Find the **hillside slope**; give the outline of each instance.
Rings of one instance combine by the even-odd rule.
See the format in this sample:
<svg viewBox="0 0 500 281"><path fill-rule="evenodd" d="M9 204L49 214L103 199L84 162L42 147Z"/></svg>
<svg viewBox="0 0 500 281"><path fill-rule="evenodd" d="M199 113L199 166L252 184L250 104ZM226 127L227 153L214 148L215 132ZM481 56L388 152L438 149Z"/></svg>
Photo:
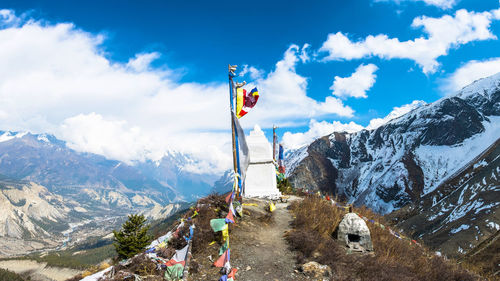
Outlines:
<svg viewBox="0 0 500 281"><path fill-rule="evenodd" d="M389 216L402 228L413 234L414 237L423 239L427 245L448 255L457 257L472 251L478 245L500 230L500 214L497 210L500 205L500 138L495 143L439 186L432 192L424 196L417 202Z"/></svg>

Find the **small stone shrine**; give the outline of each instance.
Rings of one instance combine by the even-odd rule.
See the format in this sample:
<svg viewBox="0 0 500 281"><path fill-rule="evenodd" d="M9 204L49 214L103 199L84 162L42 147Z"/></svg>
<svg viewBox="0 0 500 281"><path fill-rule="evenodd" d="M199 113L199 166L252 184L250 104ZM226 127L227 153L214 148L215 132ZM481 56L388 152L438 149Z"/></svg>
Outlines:
<svg viewBox="0 0 500 281"><path fill-rule="evenodd" d="M360 252L373 251L373 247L370 234L370 231L366 224L364 220L354 213L347 213L342 220L339 225L337 231L337 238L339 242L347 247L352 251L356 252Z"/></svg>

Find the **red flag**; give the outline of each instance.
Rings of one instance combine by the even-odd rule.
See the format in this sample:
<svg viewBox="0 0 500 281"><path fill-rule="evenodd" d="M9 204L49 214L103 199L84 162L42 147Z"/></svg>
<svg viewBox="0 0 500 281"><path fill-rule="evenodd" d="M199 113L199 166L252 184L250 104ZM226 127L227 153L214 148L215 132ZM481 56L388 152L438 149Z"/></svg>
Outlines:
<svg viewBox="0 0 500 281"><path fill-rule="evenodd" d="M228 274L228 278L235 278L235 273L239 270L235 268L232 268L231 272Z"/></svg>
<svg viewBox="0 0 500 281"><path fill-rule="evenodd" d="M232 212L230 209L226 217L226 223L235 223L234 217Z"/></svg>
<svg viewBox="0 0 500 281"><path fill-rule="evenodd" d="M228 197L227 195L225 199L226 203L230 204L229 203L230 199L231 200L233 193L234 192L232 192L228 194Z"/></svg>
<svg viewBox="0 0 500 281"><path fill-rule="evenodd" d="M224 267L225 264L228 260L229 262L230 255L230 251L229 249L225 251L223 255L222 255L215 261L213 265L216 267Z"/></svg>

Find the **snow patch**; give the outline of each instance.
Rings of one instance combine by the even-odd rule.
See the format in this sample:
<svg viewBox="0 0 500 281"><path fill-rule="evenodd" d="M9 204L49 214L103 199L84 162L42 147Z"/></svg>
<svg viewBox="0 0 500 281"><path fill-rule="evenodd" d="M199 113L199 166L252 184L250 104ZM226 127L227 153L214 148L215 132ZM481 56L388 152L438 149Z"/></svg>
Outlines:
<svg viewBox="0 0 500 281"><path fill-rule="evenodd" d="M453 234L463 231L461 230L466 230L470 228L470 226L468 225L462 224L464 225L462 225L459 227L455 229L453 229L449 232Z"/></svg>
<svg viewBox="0 0 500 281"><path fill-rule="evenodd" d="M494 229L498 231L499 229L500 231L500 225L494 222L488 222L487 225L488 228Z"/></svg>
<svg viewBox="0 0 500 281"><path fill-rule="evenodd" d="M0 142L3 142L8 141L15 138L21 138L27 134L27 132L11 132L7 131L0 135Z"/></svg>
<svg viewBox="0 0 500 281"><path fill-rule="evenodd" d="M444 181L471 161L478 155L488 148L491 144L495 142L500 134L500 116L489 116L490 121L484 121L483 124L485 131L472 137L457 145L453 146L438 146L422 145L415 150L415 153L424 173L425 188L423 193L426 194L431 192Z"/></svg>

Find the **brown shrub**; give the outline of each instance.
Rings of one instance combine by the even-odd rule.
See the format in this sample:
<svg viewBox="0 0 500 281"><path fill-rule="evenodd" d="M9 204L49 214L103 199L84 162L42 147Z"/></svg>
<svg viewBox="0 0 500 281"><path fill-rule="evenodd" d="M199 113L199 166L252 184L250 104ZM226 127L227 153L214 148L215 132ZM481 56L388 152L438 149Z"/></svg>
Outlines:
<svg viewBox="0 0 500 281"><path fill-rule="evenodd" d="M290 207L295 217L292 223L294 230L288 233L287 239L292 249L298 251L297 260L300 264L310 259L330 266L338 280L406 280L410 281L419 280L439 281L444 280L479 280L479 277L461 268L456 264L446 261L442 258L434 256L433 253L406 240L400 240L390 234L388 230L367 221L374 247L374 254L347 254L345 248L339 245L331 238L346 211L343 209L332 206L330 202L315 196L308 196L301 201L292 203ZM353 211L381 224L387 224L382 218L366 208L358 208Z"/></svg>
<svg viewBox="0 0 500 281"><path fill-rule="evenodd" d="M291 250L298 252L297 261L299 263L304 263L307 259L311 257L313 253L318 247L318 242L322 240L320 235L318 233L301 228L290 231L286 235L286 239L288 242Z"/></svg>
<svg viewBox="0 0 500 281"><path fill-rule="evenodd" d="M131 264L127 266L127 270L136 274L143 275L154 275L159 273L156 269L156 264L143 254L141 254L131 259Z"/></svg>
<svg viewBox="0 0 500 281"><path fill-rule="evenodd" d="M171 247L165 247L157 250L156 252L158 256L163 258L166 259L171 259L175 253L175 249L174 249Z"/></svg>
<svg viewBox="0 0 500 281"><path fill-rule="evenodd" d="M191 260L190 264L189 265L189 271L190 275L192 273L198 273L200 268L200 267L199 263L194 260Z"/></svg>
<svg viewBox="0 0 500 281"><path fill-rule="evenodd" d="M303 199L302 202L294 202L291 207L296 217L293 222L293 226L296 228L307 228L312 229L324 236L330 236L337 227L345 213L338 208L332 205L331 202L324 200L314 196L308 196Z"/></svg>
<svg viewBox="0 0 500 281"><path fill-rule="evenodd" d="M221 232L214 233L210 225L210 220L212 219L221 218L227 215L228 209L227 204L225 201L225 197L213 194L199 200L197 206L199 214L194 218L194 222L196 226L194 233L193 246L192 250L193 254L198 253L205 249L207 244L213 241L221 241Z"/></svg>

